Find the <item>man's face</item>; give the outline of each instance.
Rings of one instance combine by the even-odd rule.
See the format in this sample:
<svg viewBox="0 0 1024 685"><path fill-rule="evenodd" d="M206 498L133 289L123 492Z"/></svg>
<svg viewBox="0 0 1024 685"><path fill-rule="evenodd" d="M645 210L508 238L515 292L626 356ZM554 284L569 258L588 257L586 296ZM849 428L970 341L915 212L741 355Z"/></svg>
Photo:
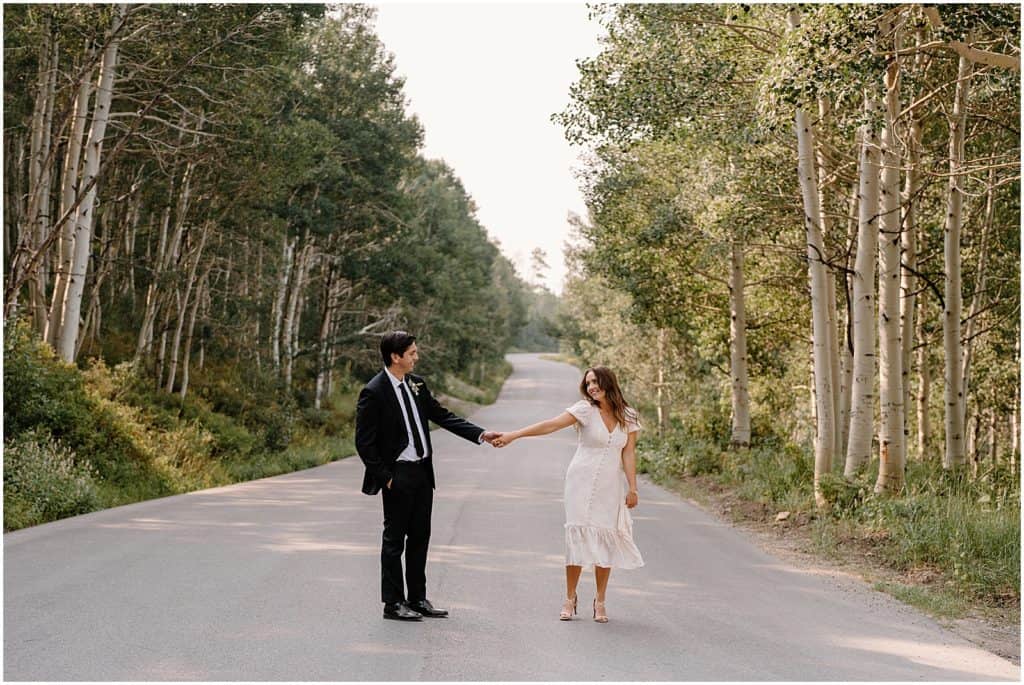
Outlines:
<svg viewBox="0 0 1024 685"><path fill-rule="evenodd" d="M418 352L416 343L414 341L402 356L392 353L393 366L391 370L400 372L404 375L412 371L418 360Z"/></svg>

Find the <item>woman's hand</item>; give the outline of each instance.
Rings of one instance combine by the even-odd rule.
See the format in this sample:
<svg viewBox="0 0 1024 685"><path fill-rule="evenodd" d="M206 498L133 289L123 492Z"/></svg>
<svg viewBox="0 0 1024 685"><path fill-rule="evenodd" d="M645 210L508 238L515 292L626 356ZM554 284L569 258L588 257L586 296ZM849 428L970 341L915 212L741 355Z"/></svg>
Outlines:
<svg viewBox="0 0 1024 685"><path fill-rule="evenodd" d="M505 447L519 437L515 432L509 432L507 433L498 433L498 435L492 442L493 446L499 448Z"/></svg>
<svg viewBox="0 0 1024 685"><path fill-rule="evenodd" d="M625 501L627 508L631 509L637 506L638 502L638 492L635 490L630 490L627 494Z"/></svg>

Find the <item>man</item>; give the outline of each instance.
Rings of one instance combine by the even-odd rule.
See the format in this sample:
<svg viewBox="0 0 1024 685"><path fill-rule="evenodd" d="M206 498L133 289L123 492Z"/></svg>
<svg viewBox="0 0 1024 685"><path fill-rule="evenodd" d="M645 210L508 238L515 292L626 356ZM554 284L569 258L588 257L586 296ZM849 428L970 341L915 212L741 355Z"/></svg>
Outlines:
<svg viewBox="0 0 1024 685"><path fill-rule="evenodd" d="M459 436L476 443L491 442L499 434L487 431L457 416L438 403L420 377L410 374L419 359L415 337L404 331L395 331L382 337L380 351L385 367L360 391L356 416L356 449L366 468L362 489L367 496L382 492L384 523L381 557L382 597L385 619L417 621L424 617L445 617L449 612L434 608L426 596L425 568L429 541L433 491L435 484L428 420ZM405 553L405 584L408 589L407 601L403 588L402 559L403 549Z"/></svg>

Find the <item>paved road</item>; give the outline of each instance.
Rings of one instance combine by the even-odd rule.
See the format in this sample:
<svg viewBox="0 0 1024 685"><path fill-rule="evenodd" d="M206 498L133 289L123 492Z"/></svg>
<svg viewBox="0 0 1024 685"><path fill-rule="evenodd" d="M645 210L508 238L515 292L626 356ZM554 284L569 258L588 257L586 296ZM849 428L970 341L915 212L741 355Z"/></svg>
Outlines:
<svg viewBox="0 0 1024 685"><path fill-rule="evenodd" d="M562 477L575 445L571 429L547 438L519 442L503 450L474 446L444 432L435 435L437 482L427 591L436 604L451 609L452 618L408 624L380 619L378 562L382 515L379 500L359 493L362 466L356 457L298 473L100 512L4 535L4 676L6 680L510 680L1020 680L1020 667L977 648L888 597L861 586L796 569L760 551L747 537L654 485L641 481L641 505L635 512L635 537L648 565L640 570L613 572L608 601L609 625L594 624L586 610L593 596L593 575L582 577L580 619L566 624L556 620L563 595ZM480 425L508 429L553 415L576 400L577 373L572 367L514 354L515 371L496 404L474 415Z"/></svg>

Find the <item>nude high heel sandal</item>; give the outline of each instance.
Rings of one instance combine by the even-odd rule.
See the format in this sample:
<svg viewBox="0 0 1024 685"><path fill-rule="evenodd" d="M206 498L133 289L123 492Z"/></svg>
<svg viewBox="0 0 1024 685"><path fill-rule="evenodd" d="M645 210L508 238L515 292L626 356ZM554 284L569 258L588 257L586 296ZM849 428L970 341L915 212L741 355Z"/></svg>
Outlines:
<svg viewBox="0 0 1024 685"><path fill-rule="evenodd" d="M609 620L606 611L604 602L599 602L595 598L593 608L593 620L599 623L607 623Z"/></svg>
<svg viewBox="0 0 1024 685"><path fill-rule="evenodd" d="M572 599L566 599L561 610L559 617L560 620L565 621L572 620L573 616L577 613L577 597L574 596Z"/></svg>

